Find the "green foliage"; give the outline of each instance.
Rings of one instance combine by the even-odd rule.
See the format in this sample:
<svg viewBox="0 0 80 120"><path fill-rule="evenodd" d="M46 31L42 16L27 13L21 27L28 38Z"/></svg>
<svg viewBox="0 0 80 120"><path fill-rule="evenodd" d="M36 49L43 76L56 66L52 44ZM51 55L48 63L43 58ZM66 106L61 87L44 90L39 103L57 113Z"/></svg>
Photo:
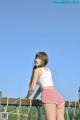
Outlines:
<svg viewBox="0 0 80 120"><path fill-rule="evenodd" d="M69 112L67 108L65 108L65 120L70 120Z"/></svg>
<svg viewBox="0 0 80 120"><path fill-rule="evenodd" d="M31 106L27 107L26 106L22 107L18 107L14 106L15 107L11 106L13 107L9 106L11 107L7 107L8 116L8 120L45 120L45 118L44 111L42 107L29 107ZM80 108L73 108L67 107L69 108L65 108L65 120L80 120ZM4 107L1 107L1 111L4 111L5 110Z"/></svg>
<svg viewBox="0 0 80 120"><path fill-rule="evenodd" d="M66 108L65 111L65 120L80 120L80 108Z"/></svg>
<svg viewBox="0 0 80 120"><path fill-rule="evenodd" d="M8 117L8 120L18 120L18 118L17 114L14 114L10 113Z"/></svg>
<svg viewBox="0 0 80 120"><path fill-rule="evenodd" d="M75 120L80 120L80 108L78 108L77 110L76 108L76 113Z"/></svg>

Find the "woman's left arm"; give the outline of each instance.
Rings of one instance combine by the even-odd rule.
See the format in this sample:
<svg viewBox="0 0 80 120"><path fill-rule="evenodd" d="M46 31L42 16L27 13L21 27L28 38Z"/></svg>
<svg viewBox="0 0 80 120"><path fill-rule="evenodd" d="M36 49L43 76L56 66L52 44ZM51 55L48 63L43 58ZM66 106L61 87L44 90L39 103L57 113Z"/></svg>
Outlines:
<svg viewBox="0 0 80 120"><path fill-rule="evenodd" d="M35 69L34 72L33 78L31 84L29 88L28 93L26 97L27 98L29 98L32 94L33 93L36 86L39 75L39 73L38 69Z"/></svg>
<svg viewBox="0 0 80 120"><path fill-rule="evenodd" d="M39 87L33 98L34 99L38 98L37 97L41 92L41 91L40 87Z"/></svg>

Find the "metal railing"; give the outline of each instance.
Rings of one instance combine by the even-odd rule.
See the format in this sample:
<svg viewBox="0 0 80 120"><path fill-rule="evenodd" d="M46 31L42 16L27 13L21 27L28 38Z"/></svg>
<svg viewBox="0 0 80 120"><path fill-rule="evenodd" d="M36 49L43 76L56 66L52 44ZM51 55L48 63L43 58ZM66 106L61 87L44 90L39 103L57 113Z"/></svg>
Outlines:
<svg viewBox="0 0 80 120"><path fill-rule="evenodd" d="M5 120L14 120L14 119L17 120L34 120L32 119L39 120L45 120L44 112L42 106L42 101L38 99L36 100L30 99L12 98L4 97L0 97L0 112L2 112L3 116L7 115L8 113L8 119L7 116ZM74 120L78 120L78 117L76 117L80 115L80 102L78 101L65 101L65 120L72 120L71 118L72 116ZM9 109L10 105L11 107L13 106L14 108L10 110ZM4 120L5 119L0 118L0 120ZM22 111L22 107L24 108Z"/></svg>

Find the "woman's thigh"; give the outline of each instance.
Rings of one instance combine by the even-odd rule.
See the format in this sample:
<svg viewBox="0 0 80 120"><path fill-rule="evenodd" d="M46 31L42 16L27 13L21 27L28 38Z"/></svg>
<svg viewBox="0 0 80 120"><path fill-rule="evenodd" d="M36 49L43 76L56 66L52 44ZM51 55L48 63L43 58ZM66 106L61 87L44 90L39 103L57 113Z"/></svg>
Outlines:
<svg viewBox="0 0 80 120"><path fill-rule="evenodd" d="M56 120L56 104L49 104L45 103L47 104L43 104L43 106L45 114L45 119L48 120Z"/></svg>
<svg viewBox="0 0 80 120"><path fill-rule="evenodd" d="M64 116L65 104L61 105L61 106L57 108L57 120L64 120Z"/></svg>

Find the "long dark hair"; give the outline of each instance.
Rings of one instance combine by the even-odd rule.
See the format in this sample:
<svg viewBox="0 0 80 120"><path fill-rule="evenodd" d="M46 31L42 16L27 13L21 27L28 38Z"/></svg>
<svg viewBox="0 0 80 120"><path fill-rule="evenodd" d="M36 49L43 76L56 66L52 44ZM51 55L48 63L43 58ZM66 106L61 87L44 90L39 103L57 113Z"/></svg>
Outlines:
<svg viewBox="0 0 80 120"><path fill-rule="evenodd" d="M42 67L46 66L46 65L48 62L48 55L44 52L38 52L35 56L35 60L37 58L40 58L42 61L42 65L38 66L35 65L35 61L34 59L34 65L33 66L32 73L31 77L30 84L31 85L34 73L34 70L40 67Z"/></svg>

